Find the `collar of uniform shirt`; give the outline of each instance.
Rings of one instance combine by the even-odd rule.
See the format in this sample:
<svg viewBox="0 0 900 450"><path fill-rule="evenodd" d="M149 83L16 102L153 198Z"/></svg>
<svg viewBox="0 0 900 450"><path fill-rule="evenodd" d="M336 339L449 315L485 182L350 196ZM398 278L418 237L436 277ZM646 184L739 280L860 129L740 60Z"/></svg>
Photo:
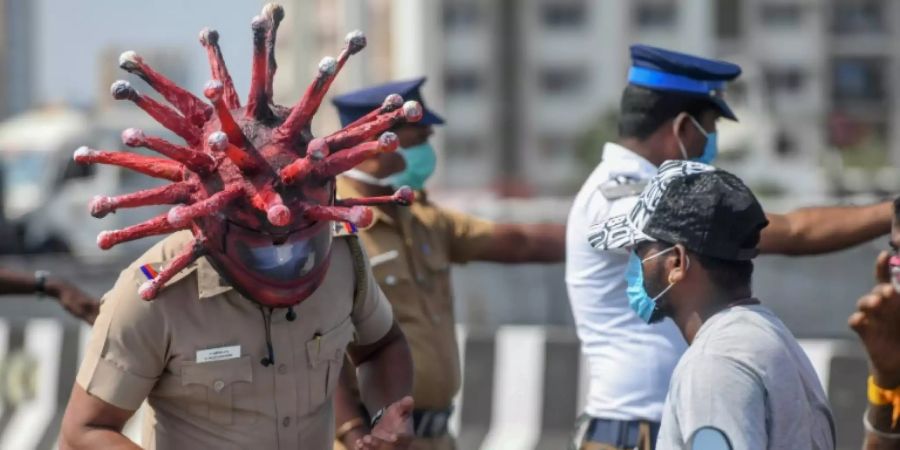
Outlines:
<svg viewBox="0 0 900 450"><path fill-rule="evenodd" d="M638 173L644 174L651 177L658 172L658 168L645 158L631 150L619 144L612 142L608 142L604 144L602 159L606 162L611 162L616 165L625 164L634 164L633 170Z"/></svg>

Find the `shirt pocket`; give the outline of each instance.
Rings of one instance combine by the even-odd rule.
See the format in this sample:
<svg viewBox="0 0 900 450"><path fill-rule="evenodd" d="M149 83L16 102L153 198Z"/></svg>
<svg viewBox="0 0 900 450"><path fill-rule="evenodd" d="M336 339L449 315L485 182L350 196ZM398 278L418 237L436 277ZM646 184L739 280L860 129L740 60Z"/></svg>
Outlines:
<svg viewBox="0 0 900 450"><path fill-rule="evenodd" d="M189 363L182 367L181 376L182 386L188 389L191 398L188 407L189 412L197 416L203 417L220 424L232 424L235 407L235 387L251 387L253 378L252 362L249 355L229 360L201 363ZM256 411L248 411L241 417L246 417L252 422L256 416ZM239 395L253 396L251 392L239 392ZM240 386L244 382L248 386Z"/></svg>
<svg viewBox="0 0 900 450"><path fill-rule="evenodd" d="M338 326L323 334L318 333L306 343L306 349L309 366L309 392L310 406L309 411L315 411L331 397L338 380L347 346L353 338L354 330L351 319L348 317Z"/></svg>

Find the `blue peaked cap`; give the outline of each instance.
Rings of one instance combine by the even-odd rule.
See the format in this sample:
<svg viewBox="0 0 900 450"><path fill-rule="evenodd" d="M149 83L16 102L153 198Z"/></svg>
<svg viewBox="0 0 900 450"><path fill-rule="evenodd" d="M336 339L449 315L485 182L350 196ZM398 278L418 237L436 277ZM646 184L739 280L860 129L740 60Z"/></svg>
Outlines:
<svg viewBox="0 0 900 450"><path fill-rule="evenodd" d="M443 118L427 108L420 92L420 88L426 80L425 76L410 80L390 82L346 93L333 98L332 102L338 111L342 127L347 125L375 109L381 107L386 97L391 94L399 94L406 101L414 100L419 102L423 109L423 118L417 123L425 125L440 125L444 124Z"/></svg>
<svg viewBox="0 0 900 450"><path fill-rule="evenodd" d="M738 120L723 98L725 83L738 77L741 73L741 67L729 62L704 58L650 46L637 44L630 47L632 64L628 77L629 84L659 91L675 92L707 99L721 112L722 116L732 120Z"/></svg>

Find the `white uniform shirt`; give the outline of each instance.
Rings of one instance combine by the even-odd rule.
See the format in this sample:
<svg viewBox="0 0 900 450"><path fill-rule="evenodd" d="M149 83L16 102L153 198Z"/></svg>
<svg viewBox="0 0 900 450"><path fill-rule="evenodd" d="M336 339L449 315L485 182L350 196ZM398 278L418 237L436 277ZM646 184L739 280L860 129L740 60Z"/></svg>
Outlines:
<svg viewBox="0 0 900 450"><path fill-rule="evenodd" d="M628 251L598 251L590 246L587 239L588 227L609 217L627 213L637 201L637 194L608 200L601 191L601 187L638 181L645 181L657 174L657 167L637 154L617 144L607 143L604 148L603 159L587 180L576 197L568 218L566 244L566 285L579 337L590 368L590 387L586 410L590 416L607 419L660 421L670 379L675 366L687 345L671 319L652 325L645 324L629 306L626 294L625 274L628 258Z"/></svg>

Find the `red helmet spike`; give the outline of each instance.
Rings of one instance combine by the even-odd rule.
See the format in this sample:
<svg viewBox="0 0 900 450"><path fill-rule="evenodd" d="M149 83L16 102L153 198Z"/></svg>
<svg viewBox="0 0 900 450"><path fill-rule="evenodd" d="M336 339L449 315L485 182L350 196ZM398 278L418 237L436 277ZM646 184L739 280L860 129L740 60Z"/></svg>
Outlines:
<svg viewBox="0 0 900 450"><path fill-rule="evenodd" d="M90 203L90 208L92 216L99 218L105 217L108 213L113 213L119 208L128 208L144 206L157 205L173 204L185 202L189 200L190 195L193 191L193 186L188 183L183 182L179 182L133 193L113 197L105 196L95 196Z"/></svg>
<svg viewBox="0 0 900 450"><path fill-rule="evenodd" d="M102 249L106 250L120 243L146 237L158 235L167 234L187 228L188 226L175 227L170 224L167 219L167 214L164 213L149 220L120 230L104 231L99 234L97 238L98 246Z"/></svg>
<svg viewBox="0 0 900 450"><path fill-rule="evenodd" d="M186 166L192 171L199 173L209 173L216 167L216 160L208 154L195 151L189 148L176 145L158 137L145 135L142 130L134 128L128 128L122 132L122 140L124 144L130 147L143 147L148 148L179 162Z"/></svg>
<svg viewBox="0 0 900 450"><path fill-rule="evenodd" d="M225 190L218 192L207 198L191 205L181 206L176 206L169 210L167 217L169 223L173 226L178 227L187 226L192 221L198 218L204 217L220 211L225 205L241 196L244 190L238 185L230 185Z"/></svg>
<svg viewBox="0 0 900 450"><path fill-rule="evenodd" d="M307 145L307 154L302 158L296 160L282 169L280 174L282 182L286 184L292 184L296 181L305 179L310 175L318 163L325 159L328 154L329 156L330 151L324 139L320 138L315 138Z"/></svg>
<svg viewBox="0 0 900 450"><path fill-rule="evenodd" d="M319 178L326 178L333 177L342 173L377 155L378 153L391 152L395 151L399 145L399 140L396 134L392 132L384 132L377 141L366 142L349 149L333 154L315 165L313 175Z"/></svg>
<svg viewBox="0 0 900 450"><path fill-rule="evenodd" d="M409 186L402 186L393 195L387 196L383 196L360 198L341 199L336 201L337 206L351 207L352 206L371 206L393 204L404 206L410 205L415 200L415 193Z"/></svg>
<svg viewBox="0 0 900 450"><path fill-rule="evenodd" d="M264 6L262 15L272 22L266 37L267 68L265 92L268 99L271 102L273 98L273 86L274 76L277 69L277 64L275 56L275 51L277 32L279 26L284 17L284 11L281 6L273 3L269 3Z"/></svg>
<svg viewBox="0 0 900 450"><path fill-rule="evenodd" d="M218 42L219 36L217 31L205 27L200 33L199 40L206 50L208 55L212 78L222 83L224 87L223 99L228 109L236 109L240 108L240 102L221 52Z"/></svg>
<svg viewBox="0 0 900 450"><path fill-rule="evenodd" d="M204 251L201 238L196 238L185 246L181 253L167 263L167 265L152 279L145 282L139 287L138 291L141 297L145 300L151 300L156 297L160 288L175 275L190 264L203 255Z"/></svg>
<svg viewBox="0 0 900 450"><path fill-rule="evenodd" d="M245 136L226 105L223 100L224 87L222 83L216 80L211 80L205 85L204 94L213 104L223 132L227 135L230 142L235 145L242 146L245 142Z"/></svg>
<svg viewBox="0 0 900 450"><path fill-rule="evenodd" d="M252 20L253 49L250 92L247 101L247 107L244 114L245 117L251 117L257 120L268 120L272 114L268 104L270 100L266 95L267 69L266 38L272 27L271 20L261 16L257 16Z"/></svg>
<svg viewBox="0 0 900 450"><path fill-rule="evenodd" d="M154 70L144 62L142 58L133 51L126 51L119 56L119 64L120 68L140 77L158 92L196 126L200 127L206 122L212 112L212 108L203 101Z"/></svg>
<svg viewBox="0 0 900 450"><path fill-rule="evenodd" d="M231 143L225 133L217 131L210 134L207 140L207 144L210 150L219 153L224 153L241 171L250 172L258 170L259 165L255 159L249 154Z"/></svg>
<svg viewBox="0 0 900 450"><path fill-rule="evenodd" d="M289 116L275 134L284 141L291 142L309 125L312 117L316 112L335 77L350 56L362 50L366 44L365 36L358 30L350 33L345 38L346 46L341 52L337 60L327 57L320 62L318 76L307 89L302 99L293 107Z"/></svg>
<svg viewBox="0 0 900 450"><path fill-rule="evenodd" d="M370 208L363 206L341 207L343 206L331 206L311 205L306 209L305 214L308 218L319 221L340 221L352 223L358 227L363 228L370 226L374 219L374 213Z"/></svg>
<svg viewBox="0 0 900 450"><path fill-rule="evenodd" d="M122 80L118 80L111 85L111 93L115 99L120 100L126 99L132 101L146 112L158 122L165 127L181 137L191 145L196 145L200 140L200 130L189 122L184 119L181 115L170 107L160 103L155 100L140 93L133 88L129 82Z"/></svg>
<svg viewBox="0 0 900 450"><path fill-rule="evenodd" d="M421 119L423 113L421 105L415 101L408 101L399 109L386 113L378 115L375 119L353 127L348 126L341 130L326 137L325 140L332 152L357 145L389 129L398 124L406 122L416 122Z"/></svg>
<svg viewBox="0 0 900 450"><path fill-rule="evenodd" d="M166 179L172 181L180 181L184 179L184 166L176 162L161 158L154 158L141 155L119 152L99 151L83 146L74 151L73 159L80 164L92 164L96 163L120 166L156 178Z"/></svg>
<svg viewBox="0 0 900 450"><path fill-rule="evenodd" d="M407 189L392 196L349 200L335 206L334 175L380 152L396 150L398 143L395 135L386 132L378 142L367 142L397 124L420 119L423 110L414 102L403 103L398 95L389 96L380 109L325 139L312 137L309 125L336 74L351 56L365 46L365 37L359 32L348 34L347 45L336 59L324 59L318 76L292 110L272 104L272 81L277 67L274 51L277 29L285 13L278 5L269 4L253 22L254 37L251 85L246 109L242 109L219 47L219 33L205 28L199 38L207 53L213 79L202 92L211 101L211 108L149 67L134 52L122 55L122 68L146 79L174 108L137 93L127 82L117 82L112 89L114 97L131 100L188 143L181 146L130 128L123 133L123 141L130 146L144 146L169 158L155 158L134 154L79 149L74 156L79 163L104 163L122 166L151 176L173 180L175 184L115 197L99 197L91 203L92 213L100 217L119 208L156 204L176 204L167 213L125 229L100 233L97 244L105 249L124 241L186 229L194 234L196 241L140 291L143 298L153 299L174 274L203 253L225 279L246 297L271 308L295 305L312 294L327 274L332 242L330 221L347 221L363 227L372 223L373 212L362 204L405 203L411 200Z"/></svg>
<svg viewBox="0 0 900 450"><path fill-rule="evenodd" d="M375 109L344 127L345 128L353 128L376 119L379 115L396 110L403 105L403 98L398 94L390 94L385 99L381 107Z"/></svg>

